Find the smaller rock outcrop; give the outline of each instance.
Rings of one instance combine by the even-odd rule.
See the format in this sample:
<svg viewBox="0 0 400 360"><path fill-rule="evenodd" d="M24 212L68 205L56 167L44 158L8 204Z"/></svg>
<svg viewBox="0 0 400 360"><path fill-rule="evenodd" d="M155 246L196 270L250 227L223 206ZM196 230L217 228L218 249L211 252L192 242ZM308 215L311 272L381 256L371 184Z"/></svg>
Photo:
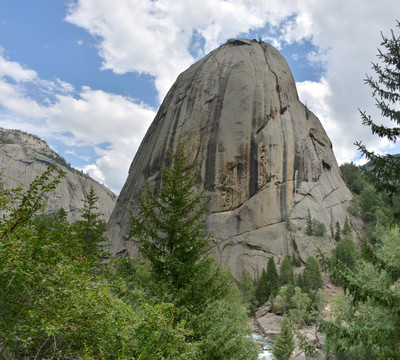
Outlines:
<svg viewBox="0 0 400 360"><path fill-rule="evenodd" d="M83 200L92 186L98 198L97 205L100 211L104 216L104 220L108 220L116 202L116 195L111 191L85 174L73 168L58 154L47 145L47 143L36 136L17 130L8 130L0 128L0 161L1 181L4 187L9 189L21 186L26 189L32 181L39 175L55 162L66 174L59 184L50 198L46 209L48 213L56 212L62 207L68 212L68 221L76 221L80 216L80 210L83 206Z"/></svg>

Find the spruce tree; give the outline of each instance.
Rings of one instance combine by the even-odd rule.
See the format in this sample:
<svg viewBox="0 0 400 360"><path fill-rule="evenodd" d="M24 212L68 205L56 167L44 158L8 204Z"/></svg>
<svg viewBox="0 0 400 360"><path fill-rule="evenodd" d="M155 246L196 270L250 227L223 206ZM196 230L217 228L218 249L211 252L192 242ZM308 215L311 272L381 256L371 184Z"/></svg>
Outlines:
<svg viewBox="0 0 400 360"><path fill-rule="evenodd" d="M382 116L394 122L394 127L379 125L364 111L359 110L361 115L363 125L370 127L373 134L377 134L380 137L388 139L391 143L396 143L400 134L400 112L398 106L400 99L400 35L396 35L392 29L390 38L382 35L381 49L378 49L378 59L381 61L377 63L372 63L372 69L376 73L377 79L367 75L365 82L372 90L372 95L375 99L376 105L381 112ZM400 193L400 163L397 156L387 155L381 156L367 149L361 141L356 143L363 156L370 162L366 173L378 191L385 191L392 196ZM396 20L398 29L400 27L400 22Z"/></svg>
<svg viewBox="0 0 400 360"><path fill-rule="evenodd" d="M274 296L278 293L279 289L279 278L277 270L275 264L274 257L272 256L268 259L267 268L267 273L266 271L267 279L267 283L268 299L272 293L273 297Z"/></svg>
<svg viewBox="0 0 400 360"><path fill-rule="evenodd" d="M357 260L357 254L353 240L351 235L348 235L341 239L338 243L336 247L332 252L334 258L342 264L349 268L349 269L354 270Z"/></svg>
<svg viewBox="0 0 400 360"><path fill-rule="evenodd" d="M337 220L335 227L336 231L335 229L335 234L334 238L337 242L340 241L341 237L341 231L340 224Z"/></svg>
<svg viewBox="0 0 400 360"><path fill-rule="evenodd" d="M324 283L318 262L317 261L314 257L311 256L307 258L307 259L304 272L304 277L306 278L311 290L315 291L319 289L323 289Z"/></svg>
<svg viewBox="0 0 400 360"><path fill-rule="evenodd" d="M313 226L311 214L309 208L308 210L306 220L306 234L310 236L313 234Z"/></svg>
<svg viewBox="0 0 400 360"><path fill-rule="evenodd" d="M104 250L108 242L107 238L103 235L106 228L106 224L102 217L103 215L99 210L97 205L98 197L95 192L93 186L91 186L88 193L83 201L83 208L81 211L81 219L75 222L74 226L77 237L81 241L83 254L88 260L93 262L93 266L98 266L105 259L109 256L109 253Z"/></svg>
<svg viewBox="0 0 400 360"><path fill-rule="evenodd" d="M280 272L279 281L279 285L282 286L286 284L293 284L294 282L294 276L293 267L289 257L287 255L283 260L281 265Z"/></svg>
<svg viewBox="0 0 400 360"><path fill-rule="evenodd" d="M262 269L261 275L257 284L256 291L256 296L257 302L259 306L263 304L268 300L270 293L268 288L267 279L268 281L267 274L264 268Z"/></svg>
<svg viewBox="0 0 400 360"><path fill-rule="evenodd" d="M185 286L193 273L197 272L205 257L209 237L205 230L205 215L207 208L207 204L204 200L202 193L195 193L195 167L188 167L188 156L185 152L185 141L178 141L175 153L169 152L170 166L163 168L161 189L153 189L148 182L139 197L137 212L132 212L131 223L131 235L142 256L150 262L152 270L157 278L166 282L173 288L177 290Z"/></svg>
<svg viewBox="0 0 400 360"><path fill-rule="evenodd" d="M343 228L343 234L346 235L350 234L351 233L351 229L349 221L347 217L346 216L345 222Z"/></svg>
<svg viewBox="0 0 400 360"><path fill-rule="evenodd" d="M295 347L294 342L294 330L292 325L290 321L285 315L282 321L281 330L273 345L273 353L274 357L278 360L285 360L289 359Z"/></svg>
<svg viewBox="0 0 400 360"><path fill-rule="evenodd" d="M242 294L243 298L245 302L248 307L249 313L253 313L255 309L256 305L256 287L252 277L249 272L245 269L243 269L242 272L242 276L241 280L239 284L239 288Z"/></svg>

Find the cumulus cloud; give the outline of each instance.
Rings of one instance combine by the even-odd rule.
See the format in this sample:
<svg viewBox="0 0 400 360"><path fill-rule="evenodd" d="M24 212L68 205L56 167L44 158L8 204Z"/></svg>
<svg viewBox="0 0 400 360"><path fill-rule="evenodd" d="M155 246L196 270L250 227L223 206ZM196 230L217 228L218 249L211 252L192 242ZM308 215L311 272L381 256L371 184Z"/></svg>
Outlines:
<svg viewBox="0 0 400 360"><path fill-rule="evenodd" d="M13 61L9 61L4 55L4 49L0 46L0 77L6 76L11 78L17 82L24 82L36 80L37 76L36 72L30 69L26 69L18 63Z"/></svg>
<svg viewBox="0 0 400 360"><path fill-rule="evenodd" d="M155 113L153 109L141 103L137 103L131 99L123 96L83 87L80 91L72 92L73 88L70 84L60 81L51 82L39 79L34 71L22 68L19 64L9 61L0 55L0 105L3 109L0 118L0 125L9 128L19 127L49 139L57 139L70 146L78 146L83 145L92 147L97 155L96 162L85 166L83 170L118 193L126 178L130 163ZM28 90L31 85L35 85L35 90L49 95L48 101L39 101L31 96ZM13 78L19 82L10 82L7 78Z"/></svg>
<svg viewBox="0 0 400 360"><path fill-rule="evenodd" d="M385 35L390 35L390 28L394 28L395 22L393 15L400 9L397 1L389 1L385 3L385 11L382 11L382 3L374 0L369 2L367 6L362 6L358 0L349 0L339 7L335 3L327 1L320 1L310 2L301 9L301 13L306 13L305 17L311 19L311 23L304 27L298 22L284 34L286 40L290 41L304 29L304 37L312 33L312 41L318 51L309 55L311 61L322 61L325 72L318 84L307 82L298 85L300 97L306 99L311 109L319 116L333 143L335 153L340 163L357 159L357 149L354 145L355 141L362 140L369 148L379 152L383 149L389 150L390 144L385 140L371 134L370 129L361 125L361 118L358 109L366 111L379 123L381 118L380 114L376 108L375 101L371 96L371 90L363 81L367 74L375 75L371 69L371 61L376 62L377 48L381 41L381 30Z"/></svg>
<svg viewBox="0 0 400 360"><path fill-rule="evenodd" d="M249 1L245 0L230 1L214 0L205 0L200 3L193 0L120 0L116 3L108 0L80 0L71 5L66 20L85 29L99 39L98 45L99 53L103 60L103 68L111 70L119 74L132 71L148 74L155 76L155 83L161 99L162 99L178 75L195 60L188 49L194 34L199 34L203 39L205 43L201 56L229 38L250 30L264 26L266 22L277 25L284 17L294 13L289 3L285 6L278 0L271 1L266 8L264 1L260 0Z"/></svg>

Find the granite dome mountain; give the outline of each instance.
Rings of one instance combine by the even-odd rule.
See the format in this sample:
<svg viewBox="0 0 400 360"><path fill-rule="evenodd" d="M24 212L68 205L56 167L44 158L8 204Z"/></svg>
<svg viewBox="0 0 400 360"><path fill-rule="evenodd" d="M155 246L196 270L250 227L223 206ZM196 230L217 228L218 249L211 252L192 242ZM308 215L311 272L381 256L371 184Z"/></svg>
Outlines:
<svg viewBox="0 0 400 360"><path fill-rule="evenodd" d="M48 146L46 142L36 136L17 130L8 130L0 128L0 159L1 181L6 188L14 188L20 186L26 188L37 176L42 174L51 164L57 164L66 174L59 184L50 198L46 210L49 213L57 211L62 207L68 212L68 220L74 221L80 218L80 210L83 206L83 200L92 186L99 199L97 203L100 212L104 215L104 219L108 220L116 202L116 195L111 191L85 174L73 168L58 154Z"/></svg>
<svg viewBox="0 0 400 360"><path fill-rule="evenodd" d="M318 118L299 101L295 83L287 63L281 54L269 44L252 40L241 39L228 42L210 53L181 74L166 96L153 122L149 128L131 165L128 177L109 221L108 232L114 253L128 252L135 257L138 252L129 240L129 213L144 183L149 180L159 186L162 167L166 164L168 149L174 147L174 140L179 134L189 138L188 151L191 155L192 165L198 168L198 187L205 189L206 196L210 199L210 208L207 225L212 237L210 246L216 258L223 266L231 268L234 276L238 278L244 266L257 277L271 255L281 257L295 254L304 260L315 251L315 239L306 235L304 231L308 209L312 217L325 224L326 228L337 222L344 224L351 198L351 194L344 184L332 149L332 145ZM327 239L322 247L333 247Z"/></svg>

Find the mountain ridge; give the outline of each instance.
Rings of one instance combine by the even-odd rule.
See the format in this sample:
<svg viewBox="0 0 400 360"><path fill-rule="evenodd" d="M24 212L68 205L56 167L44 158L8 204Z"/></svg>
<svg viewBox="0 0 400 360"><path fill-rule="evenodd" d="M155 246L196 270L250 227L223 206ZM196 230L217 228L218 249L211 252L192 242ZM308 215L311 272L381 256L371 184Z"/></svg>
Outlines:
<svg viewBox="0 0 400 360"><path fill-rule="evenodd" d="M80 218L80 211L83 206L82 201L88 193L92 186L96 194L99 197L97 205L105 220L107 221L113 209L117 196L110 190L81 171L72 167L68 162L55 151L49 147L45 141L37 136L20 130L11 130L0 128L0 169L2 169L1 180L5 188L14 188L20 186L27 188L30 183L50 166L55 163L66 174L50 198L48 204L46 211L49 213L56 212L62 207L68 212L68 221L74 221Z"/></svg>

